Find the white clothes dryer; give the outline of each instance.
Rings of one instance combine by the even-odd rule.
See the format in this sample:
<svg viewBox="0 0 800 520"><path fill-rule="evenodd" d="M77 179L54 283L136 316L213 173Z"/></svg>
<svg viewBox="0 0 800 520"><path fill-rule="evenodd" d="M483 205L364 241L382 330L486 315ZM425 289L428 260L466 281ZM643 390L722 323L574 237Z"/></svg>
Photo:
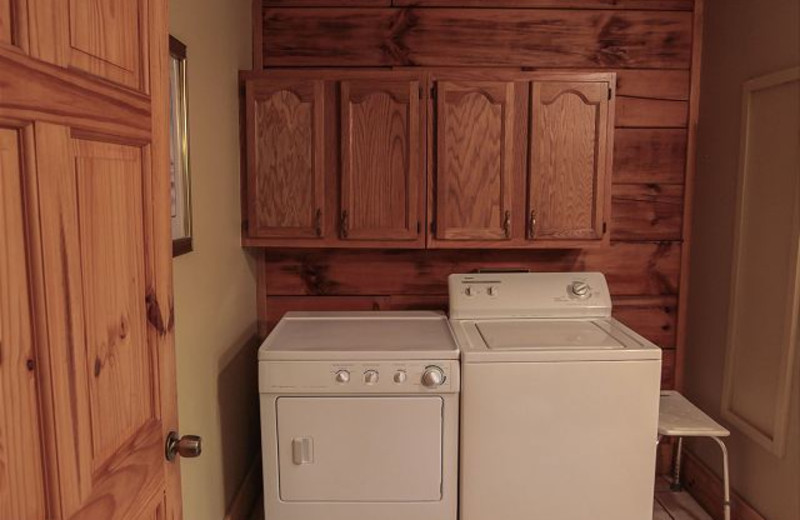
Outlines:
<svg viewBox="0 0 800 520"><path fill-rule="evenodd" d="M287 313L259 349L259 375L266 519L273 520L457 520L457 459L460 375L458 353L446 316L433 312L330 312L322 313Z"/></svg>

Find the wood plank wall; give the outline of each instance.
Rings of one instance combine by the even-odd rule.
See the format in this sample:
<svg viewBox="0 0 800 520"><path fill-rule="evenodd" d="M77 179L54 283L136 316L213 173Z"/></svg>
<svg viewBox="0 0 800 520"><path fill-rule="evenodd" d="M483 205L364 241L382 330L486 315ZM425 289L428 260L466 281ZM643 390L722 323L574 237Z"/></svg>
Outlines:
<svg viewBox="0 0 800 520"><path fill-rule="evenodd" d="M693 0L390 0L255 0L255 66L267 68L318 67L502 67L615 71L618 76L611 247L572 251L486 251L266 250L258 255L258 307L262 333L266 333L287 310L378 309L446 309L448 274L481 268L521 267L539 271L600 270L608 277L617 317L665 349L663 384L667 389L675 386L682 311L688 248L685 238L690 189L685 189L695 114L699 48L696 26L700 8Z"/></svg>

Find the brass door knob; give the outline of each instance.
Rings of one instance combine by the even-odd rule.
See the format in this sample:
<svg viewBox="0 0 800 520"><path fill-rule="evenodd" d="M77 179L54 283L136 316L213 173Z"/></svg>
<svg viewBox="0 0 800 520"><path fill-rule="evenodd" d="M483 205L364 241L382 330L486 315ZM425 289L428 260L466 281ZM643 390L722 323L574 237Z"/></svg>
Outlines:
<svg viewBox="0 0 800 520"><path fill-rule="evenodd" d="M202 440L200 436L192 435L186 435L179 437L175 431L169 433L165 447L165 456L168 461L173 461L179 455L184 458L194 458L200 456L202 452Z"/></svg>

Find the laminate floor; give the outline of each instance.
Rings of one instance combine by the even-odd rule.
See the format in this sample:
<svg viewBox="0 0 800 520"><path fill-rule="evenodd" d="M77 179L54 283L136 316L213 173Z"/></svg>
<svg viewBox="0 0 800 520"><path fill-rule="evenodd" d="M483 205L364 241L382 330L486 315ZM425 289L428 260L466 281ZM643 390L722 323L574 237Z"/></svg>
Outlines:
<svg viewBox="0 0 800 520"><path fill-rule="evenodd" d="M656 483L656 487L654 501L654 507L653 520L712 520L710 516L701 508L687 492L672 492L669 488L669 484L664 478L659 478ZM256 509L252 515L251 520L264 520L263 502L259 499Z"/></svg>

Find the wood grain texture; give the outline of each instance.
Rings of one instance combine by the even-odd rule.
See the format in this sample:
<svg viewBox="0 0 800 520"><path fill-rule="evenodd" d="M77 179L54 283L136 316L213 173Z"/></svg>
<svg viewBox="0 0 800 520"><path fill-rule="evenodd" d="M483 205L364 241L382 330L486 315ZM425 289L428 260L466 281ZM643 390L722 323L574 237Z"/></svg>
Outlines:
<svg viewBox="0 0 800 520"><path fill-rule="evenodd" d="M687 132L681 129L616 129L615 134L614 169L613 178L614 183L683 184L686 161Z"/></svg>
<svg viewBox="0 0 800 520"><path fill-rule="evenodd" d="M511 238L511 213L514 167L514 84L510 82L467 82L441 81L436 84L436 209L436 238L440 240L502 240Z"/></svg>
<svg viewBox="0 0 800 520"><path fill-rule="evenodd" d="M142 150L134 147L81 140L75 140L72 145L74 150L80 245L81 270L84 274L82 291L85 312L86 360L92 368L88 378L89 386L93 471L118 449L120 441L128 438L154 416L155 410L151 354L146 332L147 323L143 303L146 294L144 257L143 176Z"/></svg>
<svg viewBox="0 0 800 520"><path fill-rule="evenodd" d="M392 0L263 0L263 6L272 7L388 7L392 5Z"/></svg>
<svg viewBox="0 0 800 520"><path fill-rule="evenodd" d="M391 9L321 8L313 9L265 8L263 14L263 39L264 65L268 67L309 66L487 66L579 68L595 67L689 69L691 50L691 14L683 12L550 10L527 9L477 9L417 8Z"/></svg>
<svg viewBox="0 0 800 520"><path fill-rule="evenodd" d="M70 73L59 67L29 59L20 53L0 46L0 66L4 73L4 78L15 78L16 81L0 81L0 115L23 120L39 120L62 124L89 132L117 135L136 141L150 140L151 131L151 109L150 100L142 95L94 81L82 74Z"/></svg>
<svg viewBox="0 0 800 520"><path fill-rule="evenodd" d="M322 221L325 211L323 192L324 180L324 103L322 81L295 81L276 79L247 83L247 122L249 189L250 235L262 237L323 237Z"/></svg>
<svg viewBox="0 0 800 520"><path fill-rule="evenodd" d="M0 0L0 44L12 45L14 42L14 21L12 18L12 14L13 0Z"/></svg>
<svg viewBox="0 0 800 520"><path fill-rule="evenodd" d="M416 241L418 247L424 246L423 219L425 174L424 169L424 105L420 103L421 82L417 80L376 79L348 80L340 83L342 124L341 140L342 154L341 188L342 226L340 230L343 239Z"/></svg>
<svg viewBox="0 0 800 520"><path fill-rule="evenodd" d="M147 0L69 0L67 14L69 29L70 66L138 90L144 90L144 70L148 64L146 33L141 30L147 26L142 19L146 12Z"/></svg>
<svg viewBox="0 0 800 520"><path fill-rule="evenodd" d="M160 384L156 379L156 355L148 325L147 291L152 285L146 246L151 239L143 213L148 199L149 156L143 148L70 137L68 128L42 124L36 131L38 192L42 206L41 221L45 293L48 299L47 326L51 373L55 390L54 406L61 508L65 517L72 518L122 518L144 506L164 487L162 429L155 401Z"/></svg>
<svg viewBox="0 0 800 520"><path fill-rule="evenodd" d="M19 129L0 127L0 517L18 520L38 520L45 517L47 510L42 445L34 441L42 436L39 404L37 354L33 331L32 300L30 292L23 190L23 154Z"/></svg>
<svg viewBox="0 0 800 520"><path fill-rule="evenodd" d="M694 0L393 0L394 6L441 7L470 7L493 8L548 8L603 9L669 10L682 10L691 11ZM319 4L324 5L326 0L316 0ZM280 0L288 2L296 0ZM269 3L275 0L265 0ZM299 0L300 1L315 1L313 0ZM328 0L327 5L332 4Z"/></svg>
<svg viewBox="0 0 800 520"><path fill-rule="evenodd" d="M612 237L616 240L680 240L682 235L683 201L683 185L635 184L615 184L612 190Z"/></svg>
<svg viewBox="0 0 800 520"><path fill-rule="evenodd" d="M500 250L476 252L457 250L404 251L304 250L268 250L266 276L268 298L281 295L447 295L447 275L458 272L471 272L479 268L525 268L534 271L573 271L596 270L606 273L613 295L676 295L680 245L675 243L613 243L610 247L593 249L540 251Z"/></svg>
<svg viewBox="0 0 800 520"><path fill-rule="evenodd" d="M530 173L528 210L530 214L527 232L529 239L568 240L598 240L603 238L609 147L608 124L611 87L608 83L594 82L554 82L542 81L533 83L531 114Z"/></svg>
<svg viewBox="0 0 800 520"><path fill-rule="evenodd" d="M689 105L688 101L672 100L648 99L630 97L620 97L617 102L616 119L616 126L620 128L687 128Z"/></svg>

